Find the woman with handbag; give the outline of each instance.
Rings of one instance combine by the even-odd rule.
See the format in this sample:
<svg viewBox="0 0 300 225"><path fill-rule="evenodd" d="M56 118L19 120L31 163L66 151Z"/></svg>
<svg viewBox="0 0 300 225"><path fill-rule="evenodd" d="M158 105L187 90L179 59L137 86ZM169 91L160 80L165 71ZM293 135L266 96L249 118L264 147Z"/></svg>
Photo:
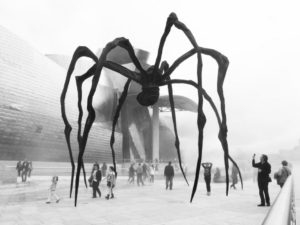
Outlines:
<svg viewBox="0 0 300 225"><path fill-rule="evenodd" d="M96 193L98 193L99 197L101 197L101 193L99 187L100 181L101 183L102 176L101 172L99 168L99 165L98 164L94 164L94 166L92 174L92 180L91 182L93 190L93 198L97 198Z"/></svg>

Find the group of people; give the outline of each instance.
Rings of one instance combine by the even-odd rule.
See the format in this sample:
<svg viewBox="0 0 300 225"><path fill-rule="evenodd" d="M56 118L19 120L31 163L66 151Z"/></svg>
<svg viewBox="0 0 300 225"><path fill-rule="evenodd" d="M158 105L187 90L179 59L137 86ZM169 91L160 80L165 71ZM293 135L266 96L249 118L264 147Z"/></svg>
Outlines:
<svg viewBox="0 0 300 225"><path fill-rule="evenodd" d="M113 166L108 166L104 163L101 168L97 162L95 162L90 176L88 180L90 185L93 189L93 193L92 197L96 199L97 195L101 198L101 192L99 188L100 183L103 177L106 179L107 192L106 199L110 199L114 198L113 190L116 184L116 179L117 175ZM260 162L255 163L255 153L252 159L252 166L257 169L257 181L259 190L259 194L261 202L258 206L270 206L270 198L268 190L268 185L272 180L270 176L271 170L271 166L268 161L268 156L263 154L260 158ZM150 175L149 182L154 182L155 165L139 164L135 167L135 163L132 163L129 168L129 176L128 183L134 183L136 173L137 179L137 186L143 185L148 176ZM289 176L290 176L291 172L287 161L283 160L282 163L282 167L273 175L281 189ZM213 164L210 162L205 162L201 164L204 169L203 173L208 197L211 193L211 173ZM171 190L173 189L174 168L171 161L165 166L164 172L165 180L165 188ZM57 203L59 202L59 198L55 193L58 177L54 175L50 189L49 195L47 203L50 203L52 197L55 197ZM231 177L232 183L229 187L236 189L235 185L238 183L238 168L233 164L231 172ZM32 165L28 167L29 162L25 161L22 163L18 162L17 168L23 168L20 171L19 176L24 173L30 175L29 171L32 170ZM217 167L216 173L220 173L220 171ZM107 167L109 172L107 174Z"/></svg>
<svg viewBox="0 0 300 225"><path fill-rule="evenodd" d="M116 184L116 179L117 175L115 170L113 166L109 166L108 169L108 174L107 171L107 167L106 163L103 163L103 164L100 171L100 165L96 162L95 162L90 176L88 180L89 182L90 188L91 186L93 190L93 194L92 197L95 198L97 197L97 193L101 198L101 192L99 188L99 186L102 180L102 177L106 178L107 194L105 198L108 199L106 200L114 198L114 195L113 190Z"/></svg>
<svg viewBox="0 0 300 225"><path fill-rule="evenodd" d="M135 182L135 174L137 178L137 184L138 186L142 185L143 186L147 178L149 178L149 182L152 183L154 183L154 177L156 168L154 164L152 164L150 165L144 162L143 164L139 163L137 165L134 163L131 164L128 170L128 183L130 184L134 184Z"/></svg>
<svg viewBox="0 0 300 225"><path fill-rule="evenodd" d="M17 166L16 164L17 175L19 179L20 177L22 182L26 182L28 177L30 178L31 177L31 173L33 168L32 165L32 161L27 161L26 159L22 162L23 161L18 161Z"/></svg>

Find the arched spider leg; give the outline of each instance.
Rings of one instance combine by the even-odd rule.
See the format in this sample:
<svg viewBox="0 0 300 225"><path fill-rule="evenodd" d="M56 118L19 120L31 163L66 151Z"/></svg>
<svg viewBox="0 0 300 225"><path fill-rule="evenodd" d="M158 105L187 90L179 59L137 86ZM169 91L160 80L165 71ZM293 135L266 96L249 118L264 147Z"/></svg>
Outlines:
<svg viewBox="0 0 300 225"><path fill-rule="evenodd" d="M86 73L80 76L76 76L76 81L78 96L78 108L79 112L78 119L78 132L77 137L78 143L80 143L82 138L81 133L82 124L82 120L83 112L81 103L82 101L82 85L84 81L90 77L95 74L97 64L94 64ZM82 161L83 172L84 176L84 180L86 188L87 188L86 174L84 166L84 164Z"/></svg>
<svg viewBox="0 0 300 225"><path fill-rule="evenodd" d="M119 103L116 109L116 111L113 119L112 128L112 132L110 141L110 145L112 152L114 167L115 168L116 168L115 159L115 153L113 145L114 145L115 139L114 132L115 134L115 129L118 119L120 115L120 112L125 101L128 93L129 87L131 80L132 79L128 79L125 85L122 93L119 99Z"/></svg>
<svg viewBox="0 0 300 225"><path fill-rule="evenodd" d="M72 130L72 128L70 124L66 115L65 106L65 99L69 84L71 76L74 70L77 60L82 57L88 57L92 59L96 62L98 60L97 58L88 48L80 46L75 51L72 58L67 74L60 100L61 106L61 112L63 120L65 125L65 129L64 131L68 149L72 170L71 180L70 191L70 199L72 195L74 177L75 167L72 151L70 139L70 135Z"/></svg>
<svg viewBox="0 0 300 225"><path fill-rule="evenodd" d="M219 127L221 129L222 124L220 116L217 108L212 99L205 90L206 89L202 89L202 92L205 99L211 106L216 116ZM195 81L189 80L174 79L172 80L166 81L161 83L160 86L172 84L186 84L194 86L196 88L198 88L198 86ZM241 182L241 186L243 190L243 181L241 173L239 168L237 164L229 154L228 152L228 157L231 162L237 167L239 175ZM222 147L223 149L223 146L221 142Z"/></svg>
<svg viewBox="0 0 300 225"><path fill-rule="evenodd" d="M171 112L172 116L173 126L175 137L175 146L177 151L178 159L181 171L186 182L189 185L185 174L182 165L180 149L180 143L178 135L176 117L175 110L175 106L174 101L172 83L168 84L168 90L169 100L171 108ZM168 70L169 66L167 62L165 61L163 61L160 68L163 72ZM168 80L170 79L168 76Z"/></svg>
<svg viewBox="0 0 300 225"><path fill-rule="evenodd" d="M87 108L88 114L84 128L82 137L79 146L78 165L76 174L75 189L75 207L77 204L78 189L79 185L80 172L82 165L82 160L84 153L89 133L95 119L95 111L92 104L94 95L100 78L101 72L106 63L105 64L107 56L111 50L118 46L122 47L128 52L130 57L134 64L141 73L141 77L145 71L141 66L134 52L133 48L128 39L122 38L118 38L113 41L108 43L103 50L99 58L94 76L93 76L91 88L88 96L87 103ZM114 169L116 170L116 166ZM135 78L137 77L132 77ZM114 164L115 166L115 161Z"/></svg>
<svg viewBox="0 0 300 225"><path fill-rule="evenodd" d="M203 97L201 92L199 89L202 89L202 60L201 51L197 51L197 77L199 88L198 87L198 115L197 124L199 133L198 136L198 158L196 167L196 171L192 194L191 198L191 202L196 191L200 172L201 166L202 157L203 139L203 130L206 122L206 118L203 111ZM171 28L173 25L184 33L191 43L194 48L198 49L199 47L193 35L187 27L183 23L179 22L177 17L175 13L171 13L168 17L166 27L160 42L157 58L156 59L154 71L158 69L158 65L161 59L163 47L165 43L166 38L169 33Z"/></svg>
<svg viewBox="0 0 300 225"><path fill-rule="evenodd" d="M228 58L215 50L206 48L199 47L191 50L186 53L177 59L170 68L165 74L162 79L166 79L182 62L193 55L198 52L200 52L206 55L208 55L215 59L218 65L218 74L217 89L219 97L221 104L221 113L222 117L221 124L218 137L222 145L222 146L224 153L224 158L226 177L226 195L228 195L229 185L229 176L228 171L229 167L228 160L228 154L227 129L227 123L225 107L225 101L223 91L223 85L226 73L229 63Z"/></svg>
<svg viewBox="0 0 300 225"><path fill-rule="evenodd" d="M202 60L201 51L196 51L197 57L197 77L198 89L197 87L198 93L198 114L197 123L199 132L198 141L198 157L196 169L195 179L193 187L193 190L190 202L193 198L197 188L198 182L201 166L202 157L203 143L203 132L206 121L206 118L203 111L203 98L201 90L202 90L202 65L203 67ZM193 46L194 48L198 49L199 47L193 35L189 29L184 24L179 21L178 20L176 14L173 13L169 16L173 18L172 21L173 25L184 33L189 40Z"/></svg>

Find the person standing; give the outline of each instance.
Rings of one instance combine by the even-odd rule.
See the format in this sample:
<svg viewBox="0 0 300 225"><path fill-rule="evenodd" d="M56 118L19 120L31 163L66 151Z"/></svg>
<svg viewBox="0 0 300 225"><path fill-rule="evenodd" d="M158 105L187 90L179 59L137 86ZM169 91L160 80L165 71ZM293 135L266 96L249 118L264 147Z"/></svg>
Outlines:
<svg viewBox="0 0 300 225"><path fill-rule="evenodd" d="M169 188L171 191L173 187L173 185L174 169L172 165L171 164L172 162L170 161L166 167L165 166L164 174L166 181L166 191Z"/></svg>
<svg viewBox="0 0 300 225"><path fill-rule="evenodd" d="M269 175L271 172L271 166L268 162L268 158L267 155L261 155L259 163L255 163L255 155L254 153L252 161L252 165L254 168L258 168L258 174L257 178L259 191L261 202L258 206L265 206L266 203L268 207L269 205L270 207L270 199L268 191L268 183L270 182L270 178Z"/></svg>
<svg viewBox="0 0 300 225"><path fill-rule="evenodd" d="M204 162L206 163L202 163L202 167L204 168L204 178L206 185L207 193L208 197L211 193L211 189L210 185L211 181L211 169L213 164L209 162Z"/></svg>
<svg viewBox="0 0 300 225"><path fill-rule="evenodd" d="M33 168L32 163L32 161L29 161L28 164L29 164L28 167L28 175L27 175L29 179L31 177L31 173Z"/></svg>
<svg viewBox="0 0 300 225"><path fill-rule="evenodd" d="M92 177L92 182L93 194L93 198L96 198L97 197L96 193L98 193L99 197L101 197L101 192L99 188L99 185L101 181L102 177L101 170L100 172L99 166L98 164L94 164L93 172Z"/></svg>
<svg viewBox="0 0 300 225"><path fill-rule="evenodd" d="M136 168L137 180L137 185L140 186L140 182L144 187L144 183L142 177L143 173L143 169L141 165L141 163L139 163L137 169Z"/></svg>
<svg viewBox="0 0 300 225"><path fill-rule="evenodd" d="M291 175L291 171L288 167L288 162L285 160L282 161L282 166L278 172L274 174L276 175L273 176L277 179L277 182L280 186L282 188L288 177L289 176Z"/></svg>
<svg viewBox="0 0 300 225"><path fill-rule="evenodd" d="M113 188L115 187L116 181L116 174L113 166L110 166L109 169L109 171L107 175L107 181L108 193L106 197L104 197L108 200L110 198L114 198Z"/></svg>
<svg viewBox="0 0 300 225"><path fill-rule="evenodd" d="M107 164L104 162L101 168L101 170L102 176L106 177L107 168Z"/></svg>
<svg viewBox="0 0 300 225"><path fill-rule="evenodd" d="M132 163L129 168L128 175L129 175L128 182L129 184L134 183L135 178L135 174L134 163Z"/></svg>
<svg viewBox="0 0 300 225"><path fill-rule="evenodd" d="M143 182L144 181L147 179L148 175L148 167L146 163L147 162L144 162L142 167L143 171L143 176L142 174L143 178Z"/></svg>
<svg viewBox="0 0 300 225"><path fill-rule="evenodd" d="M231 179L232 177L232 185L231 183L230 188L232 188L236 189L235 185L238 183L238 170L236 166L234 164L232 167Z"/></svg>
<svg viewBox="0 0 300 225"><path fill-rule="evenodd" d="M155 169L154 165L152 164L149 169L150 179L150 183L154 183L154 179Z"/></svg>

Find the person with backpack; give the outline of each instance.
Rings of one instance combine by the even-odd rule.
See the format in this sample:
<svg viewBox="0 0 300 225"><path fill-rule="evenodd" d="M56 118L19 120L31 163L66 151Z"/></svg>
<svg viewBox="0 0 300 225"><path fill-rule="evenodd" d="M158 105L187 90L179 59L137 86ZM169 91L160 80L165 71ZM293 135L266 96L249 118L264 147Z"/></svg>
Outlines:
<svg viewBox="0 0 300 225"><path fill-rule="evenodd" d="M211 186L210 188L211 178L211 169L213 164L209 162L204 162L206 163L202 163L202 167L204 168L204 179L206 184L207 194L209 197L211 193Z"/></svg>
<svg viewBox="0 0 300 225"><path fill-rule="evenodd" d="M282 166L279 170L279 171L274 174L274 178L277 180L277 184L282 188L288 177L289 176L291 175L291 171L288 167L288 162L285 160L282 161Z"/></svg>

